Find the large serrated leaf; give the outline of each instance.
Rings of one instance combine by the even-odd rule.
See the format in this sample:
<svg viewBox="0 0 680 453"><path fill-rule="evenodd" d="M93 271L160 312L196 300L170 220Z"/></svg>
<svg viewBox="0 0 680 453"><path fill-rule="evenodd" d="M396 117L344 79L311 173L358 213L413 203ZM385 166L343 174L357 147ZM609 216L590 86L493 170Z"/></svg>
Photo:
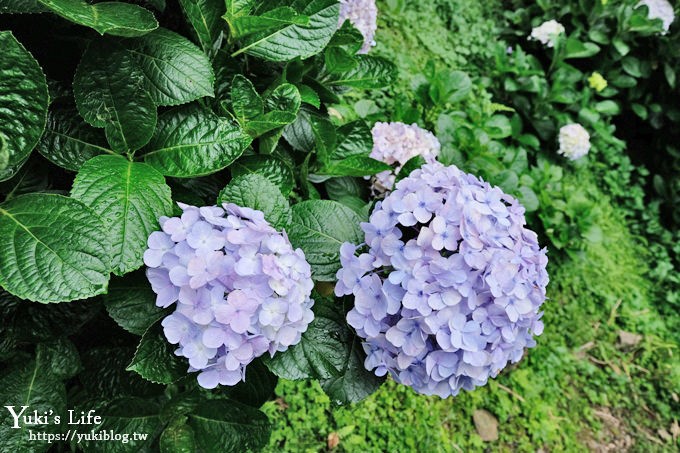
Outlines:
<svg viewBox="0 0 680 453"><path fill-rule="evenodd" d="M354 155L337 161L332 161L322 167L317 173L327 176L353 176L357 177L374 175L383 171L388 171L393 168L385 163L366 156L358 155Z"/></svg>
<svg viewBox="0 0 680 453"><path fill-rule="evenodd" d="M107 312L118 325L129 332L141 336L152 325L165 316L169 314L168 310L163 310L155 305L156 295L152 290L145 276L144 271L140 270L121 278L112 280L107 294L103 297Z"/></svg>
<svg viewBox="0 0 680 453"><path fill-rule="evenodd" d="M270 61L288 61L298 58L305 59L317 54L326 47L338 26L339 9L340 5L336 0L313 0L299 13L309 17L309 23L305 25L289 25L281 28L254 34L244 39L242 47L236 54L245 53Z"/></svg>
<svg viewBox="0 0 680 453"><path fill-rule="evenodd" d="M301 15L291 7L284 6L275 8L266 12L260 16L242 16L229 21L230 32L233 39L240 39L246 36L265 31L275 31L290 25L309 25L309 17Z"/></svg>
<svg viewBox="0 0 680 453"><path fill-rule="evenodd" d="M315 379L328 379L339 375L344 371L349 353L347 346L351 341L352 336L338 307L330 300L315 298L314 310L315 318L303 334L299 343L282 352L278 352L271 358L265 356L264 361L268 368L279 377L290 380Z"/></svg>
<svg viewBox="0 0 680 453"><path fill-rule="evenodd" d="M51 373L60 379L69 379L76 375L82 366L80 360L77 348L70 340L62 337L49 342L39 344L36 349L36 354Z"/></svg>
<svg viewBox="0 0 680 453"><path fill-rule="evenodd" d="M48 11L46 8L39 4L38 0L0 0L0 13L9 13L13 14L20 13L40 13Z"/></svg>
<svg viewBox="0 0 680 453"><path fill-rule="evenodd" d="M231 96L232 109L237 120L242 126L253 119L263 114L264 110L264 105L263 101L250 80L238 73L232 81Z"/></svg>
<svg viewBox="0 0 680 453"><path fill-rule="evenodd" d="M232 176L235 178L241 175L250 174L260 174L278 186L284 196L289 196L295 185L295 180L293 170L282 160L276 157L259 155L244 156L236 161L230 168Z"/></svg>
<svg viewBox="0 0 680 453"><path fill-rule="evenodd" d="M224 27L224 23L221 16L225 13L225 2L222 0L180 0L180 3L185 13L187 20L193 28L204 52L208 54L212 53L215 43L219 41L222 31Z"/></svg>
<svg viewBox="0 0 680 453"><path fill-rule="evenodd" d="M340 160L355 155L361 155L368 156L372 149L373 145L373 140L371 130L365 122L361 121L355 121L344 125L337 130L337 144L331 156L331 160Z"/></svg>
<svg viewBox="0 0 680 453"><path fill-rule="evenodd" d="M367 397L378 389L385 379L377 376L364 368L364 361L366 356L362 348L359 338L355 336L349 347L349 353L346 359L344 368L339 376L335 376L321 381L321 386L329 397L337 404L349 404L359 402Z"/></svg>
<svg viewBox="0 0 680 453"><path fill-rule="evenodd" d="M0 204L0 260L0 286L18 297L40 302L62 302L91 297L106 292L110 271L108 242L102 233L105 227L100 217L93 211L77 200L54 194L26 194Z"/></svg>
<svg viewBox="0 0 680 453"><path fill-rule="evenodd" d="M0 33L0 101L0 149L1 153L0 182L13 177L26 160L43 133L46 123L48 100L48 89L45 76L37 62L32 56L14 37L11 32L4 31Z"/></svg>
<svg viewBox="0 0 680 453"><path fill-rule="evenodd" d="M106 34L126 37L141 36L157 28L159 24L151 12L139 6L120 2L102 2L94 4L90 4L83 0L37 0L43 5L53 12L72 22L92 28L102 35Z"/></svg>
<svg viewBox="0 0 680 453"><path fill-rule="evenodd" d="M46 130L36 147L39 153L54 164L71 171L78 171L82 165L92 157L102 154L113 154L114 152L108 148L105 137L102 131L92 127L83 121L74 109L55 108L49 112Z"/></svg>
<svg viewBox="0 0 680 453"><path fill-rule="evenodd" d="M329 86L346 86L364 89L374 89L388 86L396 80L397 72L397 68L393 63L383 58L365 55L360 55L353 57L357 65L352 68L334 75L327 83Z"/></svg>
<svg viewBox="0 0 680 453"><path fill-rule="evenodd" d="M218 204L227 203L233 203L241 206L259 210L263 212L267 221L277 229L282 229L287 227L291 221L291 214L290 205L277 186L262 175L256 174L247 174L233 179L220 193L218 199Z"/></svg>
<svg viewBox="0 0 680 453"><path fill-rule="evenodd" d="M126 369L137 373L145 379L155 383L164 384L170 384L184 377L187 373L188 365L186 361L174 354L174 348L167 340L164 335L160 322L157 322L146 331L142 337L134 356L131 362Z"/></svg>
<svg viewBox="0 0 680 453"><path fill-rule="evenodd" d="M66 391L63 384L38 357L8 370L7 374L0 380L0 399L4 406L11 406L17 415L22 412L22 406L28 406L23 415L32 415L34 410L41 414L62 414L66 409ZM50 447L49 443L32 441L29 436L29 430L35 430L34 426L28 425L23 422L23 417L19 417L18 428L14 429L14 420L9 410L4 407L0 414L0 437L3 451L24 452L44 452ZM60 431L59 425L51 424L40 426L41 431L53 435Z"/></svg>
<svg viewBox="0 0 680 453"><path fill-rule="evenodd" d="M73 89L78 110L85 120L94 127L104 128L107 139L113 150L120 152L128 152L137 150L146 144L153 134L157 118L156 106L151 96L145 87L145 76L132 56L118 44L108 41L100 40L91 43L82 58L74 76Z"/></svg>
<svg viewBox="0 0 680 453"><path fill-rule="evenodd" d="M161 174L152 167L144 163L132 162L121 156L102 155L93 158L84 164L75 179L71 193L72 198L79 200L97 212L102 217L106 226L104 235L110 244L111 263L114 274L123 275L142 266L148 236L158 228L158 219L162 216L172 215L173 207L170 190Z"/></svg>
<svg viewBox="0 0 680 453"><path fill-rule="evenodd" d="M205 401L189 414L187 424L192 427L198 447L197 451L229 453L238 453L248 451L259 451L267 444L271 431L271 426L265 414L252 407L241 404L235 401L221 399Z"/></svg>
<svg viewBox="0 0 680 453"><path fill-rule="evenodd" d="M364 239L359 225L362 220L359 215L347 207L337 202L328 200L309 200L293 206L293 220L288 232L289 237L293 246L301 248L313 270L313 278L318 281L334 281L336 272L340 267L340 247L345 242L360 244Z"/></svg>
<svg viewBox="0 0 680 453"><path fill-rule="evenodd" d="M166 176L183 177L193 177L211 174L225 168L238 158L253 140L236 125L196 106L190 106L168 112L160 117L158 127L148 147L149 151L145 156L145 161Z"/></svg>
<svg viewBox="0 0 680 453"><path fill-rule="evenodd" d="M214 75L211 63L205 54L198 47L182 36L164 28L160 28L144 36L127 41L126 46L141 69L145 76L145 87L156 104L162 106L171 106L183 104L206 96L214 97Z"/></svg>

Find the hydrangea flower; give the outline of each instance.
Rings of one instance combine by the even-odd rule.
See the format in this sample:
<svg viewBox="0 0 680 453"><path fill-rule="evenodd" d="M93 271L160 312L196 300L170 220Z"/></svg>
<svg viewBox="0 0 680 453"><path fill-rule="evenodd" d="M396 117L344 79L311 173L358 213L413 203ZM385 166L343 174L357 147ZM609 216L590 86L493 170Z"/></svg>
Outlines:
<svg viewBox="0 0 680 453"><path fill-rule="evenodd" d="M394 191L376 205L369 222L361 224L366 238L363 245L343 244L341 248L342 267L337 274L336 295L354 295L355 302L346 319L363 339L363 347L367 355L364 366L380 377L388 373L398 382L413 387L417 392L444 397L455 395L462 389L471 390L496 376L507 364L521 360L525 349L535 345L534 337L543 331L540 308L545 299L548 281L546 250L539 247L536 234L525 228L524 208L512 197L483 181L452 166L434 163L425 165L397 183Z"/></svg>
<svg viewBox="0 0 680 453"><path fill-rule="evenodd" d="M189 359L190 371L200 371L198 382L203 388L214 388L218 385L234 385L245 378L245 368L251 361L267 352L271 355L297 343L313 318L311 293L313 286L310 267L301 249L294 250L285 234L278 232L266 222L262 212L232 204L202 207L179 204L183 212L180 217L161 217L160 222L162 230L150 234L143 262L148 266L147 276L157 297L156 306L167 307L176 302L176 310L162 321L165 336L170 343L180 345L175 354Z"/></svg>
<svg viewBox="0 0 680 453"><path fill-rule="evenodd" d="M589 86L597 91L598 93L604 90L608 85L607 81L599 72L595 71L588 78Z"/></svg>
<svg viewBox="0 0 680 453"><path fill-rule="evenodd" d="M590 136L584 127L577 123L573 123L562 127L559 132L558 140L559 142L559 148L558 153L566 157L571 160L576 160L588 154L591 145L590 142Z"/></svg>
<svg viewBox="0 0 680 453"><path fill-rule="evenodd" d="M648 7L648 19L660 19L663 23L664 34L668 33L671 25L674 22L675 16L673 7L668 0L641 0L636 7L644 5Z"/></svg>
<svg viewBox="0 0 680 453"><path fill-rule="evenodd" d="M558 36L566 32L564 26L555 20L551 20L543 23L539 26L532 29L529 39L536 40L542 44L550 48L554 47Z"/></svg>
<svg viewBox="0 0 680 453"><path fill-rule="evenodd" d="M370 157L392 165L396 165L395 170L382 172L373 177L373 188L375 193L383 193L389 190L394 186L395 178L404 164L414 157L419 156L423 157L426 163L434 163L441 150L440 143L434 134L419 127L415 124L409 125L399 122L388 123L377 122L372 129L373 147Z"/></svg>
<svg viewBox="0 0 680 453"><path fill-rule="evenodd" d="M364 54L368 53L372 46L377 45L374 39L377 28L377 15L378 11L374 0L340 0L340 5L339 25L340 27L347 19L360 31L364 38L364 43L359 53Z"/></svg>

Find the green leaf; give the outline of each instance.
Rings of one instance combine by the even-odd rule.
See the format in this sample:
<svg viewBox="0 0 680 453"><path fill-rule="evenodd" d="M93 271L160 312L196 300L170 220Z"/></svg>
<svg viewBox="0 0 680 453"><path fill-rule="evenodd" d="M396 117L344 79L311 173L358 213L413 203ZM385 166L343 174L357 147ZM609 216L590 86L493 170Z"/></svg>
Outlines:
<svg viewBox="0 0 680 453"><path fill-rule="evenodd" d="M155 103L160 106L172 106L187 103L206 96L214 98L214 84L215 78L211 63L205 54L197 47L183 36L162 27L144 36L128 41L126 47L145 75L145 88L150 94Z"/></svg>
<svg viewBox="0 0 680 453"><path fill-rule="evenodd" d="M362 349L360 339L355 336L349 348L349 353L345 360L345 366L340 375L321 381L321 385L325 393L337 404L349 404L361 401L376 391L384 381L386 379L377 376L363 366L366 356Z"/></svg>
<svg viewBox="0 0 680 453"><path fill-rule="evenodd" d="M0 36L0 75L0 145L2 165L0 165L0 182L13 177L26 160L40 138L45 128L48 102L48 90L45 76L37 61L31 55L14 37L11 32L1 31Z"/></svg>
<svg viewBox="0 0 680 453"><path fill-rule="evenodd" d="M364 43L364 38L362 34L349 20L345 20L337 31L336 31L328 45L330 47L343 47L348 50L350 54L354 55L361 49Z"/></svg>
<svg viewBox="0 0 680 453"><path fill-rule="evenodd" d="M291 211L289 203L275 184L263 176L255 173L240 176L232 180L220 193L218 199L218 204L227 203L233 203L240 206L255 209L263 212L267 221L277 229L284 229L291 223Z"/></svg>
<svg viewBox="0 0 680 453"><path fill-rule="evenodd" d="M145 379L155 383L164 384L170 384L184 377L187 373L188 366L187 361L179 357L174 354L175 347L169 343L164 334L160 322L157 322L144 333L138 346L132 361L126 369L128 371L133 371L137 373Z"/></svg>
<svg viewBox="0 0 680 453"><path fill-rule="evenodd" d="M401 180L407 177L415 170L421 167L426 164L425 160L422 156L418 155L413 157L406 162L399 171L395 178L395 184Z"/></svg>
<svg viewBox="0 0 680 453"><path fill-rule="evenodd" d="M354 57L356 62L356 66L345 71L339 71L338 75L333 75L327 84L331 86L345 86L363 89L371 89L382 88L391 85L395 80L397 76L397 68L393 63L381 57L377 57L366 55L358 55Z"/></svg>
<svg viewBox="0 0 680 453"><path fill-rule="evenodd" d="M71 171L78 171L83 164L92 157L102 154L113 154L114 152L109 149L102 131L94 128L85 123L74 109L54 108L48 115L47 127L36 148L44 157L54 164Z"/></svg>
<svg viewBox="0 0 680 453"><path fill-rule="evenodd" d="M164 175L184 178L211 174L225 168L238 158L250 144L252 139L234 124L196 106L190 106L167 112L159 118L158 127L148 147L150 151L144 156L145 162L157 169Z"/></svg>
<svg viewBox="0 0 680 453"><path fill-rule="evenodd" d="M7 373L0 380L0 399L4 406L11 405L17 416L22 410L21 406L29 406L23 415L31 415L35 409L40 414L60 414L66 411L66 391L64 385L45 365L38 356L35 360L23 361L17 366L7 369ZM14 420L9 411L4 407L0 414L0 437L4 451L25 452L45 452L50 446L47 442L30 441L29 430L35 430L34 426L24 424L20 416L19 429L14 429ZM41 431L52 434L59 432L60 426L52 423L40 427Z"/></svg>
<svg viewBox="0 0 680 453"><path fill-rule="evenodd" d="M305 59L317 54L326 47L338 26L339 9L340 5L336 0L313 0L299 13L309 17L309 23L305 25L289 25L277 30L258 33L250 36L243 40L243 47L233 55L240 54L244 52L259 58L272 61L289 61L296 58Z"/></svg>
<svg viewBox="0 0 680 453"><path fill-rule="evenodd" d="M130 433L128 443L111 442L92 440L83 442L78 444L84 451L96 453L103 452L116 453L149 451L150 446L157 438L163 426L160 416L160 409L155 400L131 397L123 397L107 403L96 411L97 415L101 416L102 422L97 428L97 432ZM147 434L146 440L134 439L131 433L142 433Z"/></svg>
<svg viewBox="0 0 680 453"><path fill-rule="evenodd" d="M7 13L13 14L20 13L42 13L48 11L48 10L39 4L37 0L0 0L0 13L4 14Z"/></svg>
<svg viewBox="0 0 680 453"><path fill-rule="evenodd" d="M162 175L152 167L144 163L132 162L121 156L102 155L93 158L83 165L74 182L71 194L73 198L81 201L100 215L106 224L105 235L111 247L111 262L114 274L123 275L140 267L143 263L143 255L149 235L158 229L158 219L162 216L170 216L173 212L171 192Z"/></svg>
<svg viewBox="0 0 680 453"><path fill-rule="evenodd" d="M328 200L309 200L293 206L293 220L288 232L292 245L301 248L312 268L314 279L318 281L335 281L335 275L340 266L339 253L341 245L345 242L359 244L363 242L363 235L359 225L362 220L356 213L349 208L337 202Z"/></svg>
<svg viewBox="0 0 680 453"><path fill-rule="evenodd" d="M231 97L232 106L235 116L239 123L243 126L248 122L262 115L264 111L264 105L263 101L251 82L247 78L240 74L234 77L232 84Z"/></svg>
<svg viewBox="0 0 680 453"><path fill-rule="evenodd" d="M583 42L573 37L569 37L566 42L564 59L577 58L587 58L597 54L600 50L599 46L593 43L589 42Z"/></svg>
<svg viewBox="0 0 680 453"><path fill-rule="evenodd" d="M220 396L224 395L228 398L258 409L275 394L275 389L279 378L267 368L260 357L248 364L246 377L246 381L241 381L233 386L221 386L211 392Z"/></svg>
<svg viewBox="0 0 680 453"><path fill-rule="evenodd" d="M78 111L88 123L95 127L104 128L107 139L113 150L120 152L128 152L137 150L146 144L152 136L157 118L156 107L151 96L145 87L145 76L130 54L115 43L100 40L92 42L84 54L75 74L73 85L74 94Z"/></svg>
<svg viewBox="0 0 680 453"><path fill-rule="evenodd" d="M492 116L485 122L484 127L488 135L493 139L500 139L508 137L512 135L512 127L509 118L503 115L497 114Z"/></svg>
<svg viewBox="0 0 680 453"><path fill-rule="evenodd" d="M295 150L307 153L315 151L322 162L326 162L330 159L331 151L335 148L337 139L335 128L328 118L317 113L302 109L299 113L295 121L284 129L283 136L291 145Z"/></svg>
<svg viewBox="0 0 680 453"><path fill-rule="evenodd" d="M140 36L150 32L158 27L158 23L151 12L139 6L120 2L103 2L95 4L90 4L83 0L37 0L43 5L62 17L75 23L92 28L102 35L106 34L127 37Z"/></svg>
<svg viewBox="0 0 680 453"><path fill-rule="evenodd" d="M371 130L364 121L355 121L344 125L337 130L337 145L331 156L331 160L340 160L351 156L358 155L368 156L372 149L373 145L373 140Z"/></svg>
<svg viewBox="0 0 680 453"><path fill-rule="evenodd" d="M255 5L256 1L254 0L226 0L224 1L226 8L223 18L229 25L238 18L249 15Z"/></svg>
<svg viewBox="0 0 680 453"><path fill-rule="evenodd" d="M254 408L229 400L210 400L202 403L188 415L188 424L194 431L198 451L230 453L238 453L246 451L259 451L267 444L271 433L271 426L266 415Z"/></svg>
<svg viewBox="0 0 680 453"><path fill-rule="evenodd" d="M326 69L333 74L341 74L346 73L358 67L358 58L354 57L341 47L328 47L324 53L324 61Z"/></svg>
<svg viewBox="0 0 680 453"><path fill-rule="evenodd" d="M159 444L160 452L163 453L194 453L196 450L196 445L195 436L192 428L184 423L184 419L180 419L181 423L172 424L165 429L161 435Z"/></svg>
<svg viewBox="0 0 680 453"><path fill-rule="evenodd" d="M358 155L353 155L342 160L337 161L333 161L321 168L318 172L319 174L329 176L370 176L385 171L393 170L391 166L385 163L366 156Z"/></svg>
<svg viewBox="0 0 680 453"><path fill-rule="evenodd" d="M469 76L465 72L459 71L444 71L437 74L429 89L429 95L435 104L442 105L459 102L467 97L472 92L472 82Z"/></svg>
<svg viewBox="0 0 680 453"><path fill-rule="evenodd" d="M245 130L251 137L256 138L261 136L267 133L284 127L294 122L297 115L287 112L273 111L252 120L245 125Z"/></svg>
<svg viewBox="0 0 680 453"><path fill-rule="evenodd" d="M179 0L188 21L193 28L204 53L211 54L215 44L219 42L223 28L223 22L221 17L225 12L225 2L222 0Z"/></svg>
<svg viewBox="0 0 680 453"><path fill-rule="evenodd" d="M305 26L309 24L310 20L308 16L301 15L291 7L284 6L276 8L266 12L260 16L243 16L232 19L229 23L232 39L240 39L246 36L262 32L273 32L290 25L300 25Z"/></svg>
<svg viewBox="0 0 680 453"><path fill-rule="evenodd" d="M316 297L313 309L315 315L314 319L302 336L300 342L283 352L278 352L271 358L264 356L264 361L268 368L279 377L290 380L315 379L328 379L341 374L344 370L349 352L345 346L351 342L352 335L341 312L343 307L336 307L333 300Z"/></svg>
<svg viewBox="0 0 680 453"><path fill-rule="evenodd" d="M250 156L245 156L236 161L230 168L231 172L233 178L248 174L260 174L279 187L284 196L288 196L295 186L295 181L292 169L284 162L280 159L272 156L252 155Z"/></svg>
<svg viewBox="0 0 680 453"><path fill-rule="evenodd" d="M155 305L156 295L152 290L145 276L144 271L140 270L121 279L115 279L111 282L108 293L103 297L107 312L118 325L127 331L136 335L143 335L148 328L162 318L169 314L167 310L162 310Z"/></svg>
<svg viewBox="0 0 680 453"><path fill-rule="evenodd" d="M29 194L17 197L0 204L0 249L4 251L0 256L0 286L18 297L40 302L62 302L91 297L106 292L110 271L108 242L102 236L105 226L96 213L79 201L58 195L46 194Z"/></svg>
<svg viewBox="0 0 680 453"><path fill-rule="evenodd" d="M320 98L316 91L309 86L300 83L297 87L299 91L301 97L301 101L305 103L313 106L318 109L320 108L321 104Z"/></svg>
<svg viewBox="0 0 680 453"><path fill-rule="evenodd" d="M60 379L69 379L76 375L82 367L77 349L71 341L65 338L60 338L46 343L42 343L37 346L36 350L36 354L43 366Z"/></svg>
<svg viewBox="0 0 680 453"><path fill-rule="evenodd" d="M296 86L288 83L283 83L275 88L265 99L264 101L267 108L272 111L276 111L285 112L290 114L297 115L301 105L301 98L300 93Z"/></svg>
<svg viewBox="0 0 680 453"><path fill-rule="evenodd" d="M349 177L342 177L338 178L332 178L325 182L325 187L329 198L336 201L339 201L339 199L347 196L351 196L359 198L363 198L368 195L367 182L361 179Z"/></svg>

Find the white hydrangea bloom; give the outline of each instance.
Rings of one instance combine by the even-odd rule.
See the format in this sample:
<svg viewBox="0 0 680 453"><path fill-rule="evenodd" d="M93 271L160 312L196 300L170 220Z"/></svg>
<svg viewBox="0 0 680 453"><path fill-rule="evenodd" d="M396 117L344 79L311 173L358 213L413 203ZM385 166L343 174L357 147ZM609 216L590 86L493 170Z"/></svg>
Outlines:
<svg viewBox="0 0 680 453"><path fill-rule="evenodd" d="M564 26L555 20L551 20L543 23L540 26L533 28L529 39L537 40L547 47L552 48L555 44L558 36L566 32Z"/></svg>
<svg viewBox="0 0 680 453"><path fill-rule="evenodd" d="M340 4L339 27L347 20L348 20L360 31L364 38L364 44L359 53L364 54L368 53L371 47L376 45L374 38L377 28L377 15L378 11L374 0L340 0Z"/></svg>
<svg viewBox="0 0 680 453"><path fill-rule="evenodd" d="M668 0L643 0L638 3L637 7L644 5L648 6L649 13L648 15L649 19L661 19L663 23L664 34L668 32L675 18L673 6L670 4Z"/></svg>
<svg viewBox="0 0 680 453"><path fill-rule="evenodd" d="M383 193L393 188L395 182L395 178L405 163L415 156L422 156L426 163L434 163L441 150L441 145L435 135L430 132L419 127L415 124L409 125L399 122L387 123L379 122L372 128L372 133L374 145L370 157L396 167L394 171L387 171L377 174L373 179L373 190L377 193Z"/></svg>
<svg viewBox="0 0 680 453"><path fill-rule="evenodd" d="M559 132L559 148L558 153L566 157L571 160L576 160L588 154L590 147L590 136L584 127L579 124L574 123L562 127Z"/></svg>

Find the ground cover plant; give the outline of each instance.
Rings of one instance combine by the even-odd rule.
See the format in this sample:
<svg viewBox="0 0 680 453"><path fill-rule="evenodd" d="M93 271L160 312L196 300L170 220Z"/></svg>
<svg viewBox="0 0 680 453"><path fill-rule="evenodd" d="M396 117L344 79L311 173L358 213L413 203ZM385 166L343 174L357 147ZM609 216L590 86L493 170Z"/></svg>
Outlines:
<svg viewBox="0 0 680 453"><path fill-rule="evenodd" d="M545 1L393 0L211 0L88 2L81 0L0 0L0 385L1 402L0 438L6 451L458 451L462 450L673 451L679 444L680 383L677 200L677 24L668 1ZM101 421L83 427L71 425L71 412L100 415ZM45 417L44 423L14 417L24 408Z"/></svg>

